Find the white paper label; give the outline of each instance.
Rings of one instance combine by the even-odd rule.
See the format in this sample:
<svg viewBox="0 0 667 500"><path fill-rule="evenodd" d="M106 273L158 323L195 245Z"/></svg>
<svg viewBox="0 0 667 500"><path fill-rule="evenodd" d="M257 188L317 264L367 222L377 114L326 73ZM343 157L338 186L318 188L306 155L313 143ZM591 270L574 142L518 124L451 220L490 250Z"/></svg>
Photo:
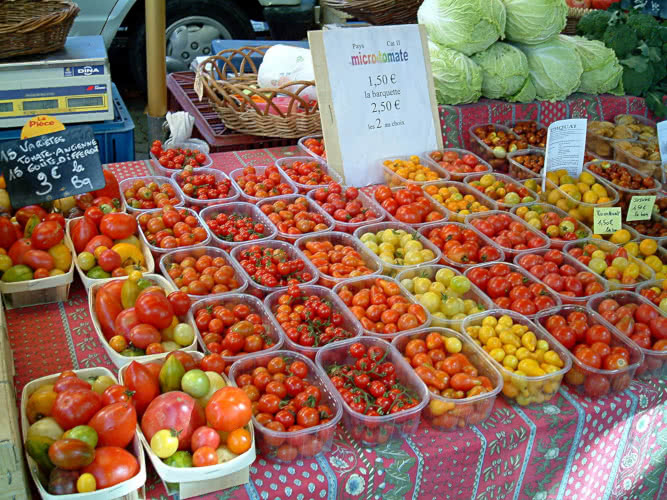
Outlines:
<svg viewBox="0 0 667 500"><path fill-rule="evenodd" d="M548 171L560 170L562 169L567 170L569 175L575 179L578 178L582 171L585 152L587 124L587 119L569 119L553 122L548 128L547 139L545 153L545 166L543 170L544 180ZM545 183L543 179L543 189Z"/></svg>
<svg viewBox="0 0 667 500"><path fill-rule="evenodd" d="M659 149L661 157L662 165L663 170L667 169L667 120L657 123L657 132L659 145Z"/></svg>
<svg viewBox="0 0 667 500"><path fill-rule="evenodd" d="M336 119L346 185L363 186L383 182L384 178L378 160L387 157L420 153L437 148L436 133L429 95L427 76L420 33L417 25L326 30L322 32L331 88L331 97Z"/></svg>

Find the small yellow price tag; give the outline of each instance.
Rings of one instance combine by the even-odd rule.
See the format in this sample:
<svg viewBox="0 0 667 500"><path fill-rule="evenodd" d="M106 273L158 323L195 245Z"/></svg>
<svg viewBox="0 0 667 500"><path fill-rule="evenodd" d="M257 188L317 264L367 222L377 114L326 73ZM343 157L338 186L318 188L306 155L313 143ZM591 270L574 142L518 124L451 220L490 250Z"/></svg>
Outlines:
<svg viewBox="0 0 667 500"><path fill-rule="evenodd" d="M610 234L621 229L622 227L621 207L596 207L594 210L594 234Z"/></svg>
<svg viewBox="0 0 667 500"><path fill-rule="evenodd" d="M656 198L655 194L654 196L633 196L631 200L626 218L627 221L638 221L651 219L652 213Z"/></svg>

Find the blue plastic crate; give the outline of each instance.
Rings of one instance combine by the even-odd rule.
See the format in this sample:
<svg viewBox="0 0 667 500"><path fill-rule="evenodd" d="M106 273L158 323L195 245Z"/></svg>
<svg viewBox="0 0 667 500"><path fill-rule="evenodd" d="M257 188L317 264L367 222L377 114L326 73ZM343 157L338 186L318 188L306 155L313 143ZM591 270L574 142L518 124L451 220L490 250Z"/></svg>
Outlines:
<svg viewBox="0 0 667 500"><path fill-rule="evenodd" d="M115 115L115 119L102 122L82 123L92 127L100 152L100 159L103 164L130 161L135 159L134 123L115 85L112 82L112 92ZM0 142L20 138L21 128L0 129Z"/></svg>

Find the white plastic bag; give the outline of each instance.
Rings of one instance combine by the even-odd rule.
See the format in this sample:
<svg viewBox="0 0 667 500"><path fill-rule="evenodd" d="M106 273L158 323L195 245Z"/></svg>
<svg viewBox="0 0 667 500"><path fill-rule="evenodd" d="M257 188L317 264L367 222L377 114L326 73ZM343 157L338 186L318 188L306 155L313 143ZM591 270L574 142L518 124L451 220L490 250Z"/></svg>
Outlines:
<svg viewBox="0 0 667 500"><path fill-rule="evenodd" d="M277 87L293 81L312 81L315 79L310 50L303 48L279 44L271 47L266 52L258 71L258 83L260 87ZM317 97L315 87L310 87L301 92L300 96L315 101ZM292 86L287 89L294 92L298 90L298 86Z"/></svg>
<svg viewBox="0 0 667 500"><path fill-rule="evenodd" d="M166 119L170 132L170 136L165 142L165 146L178 145L182 145L186 144L192 147L208 153L210 149L208 144L204 141L191 137L193 127L195 120L193 116L183 110L176 112L167 112Z"/></svg>

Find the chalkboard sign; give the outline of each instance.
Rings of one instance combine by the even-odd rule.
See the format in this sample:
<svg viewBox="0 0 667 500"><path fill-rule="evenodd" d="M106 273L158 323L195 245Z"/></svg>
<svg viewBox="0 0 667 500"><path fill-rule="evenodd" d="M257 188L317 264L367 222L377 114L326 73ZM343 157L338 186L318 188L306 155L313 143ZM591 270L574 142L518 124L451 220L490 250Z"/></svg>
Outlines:
<svg viewBox="0 0 667 500"><path fill-rule="evenodd" d="M23 140L16 140L0 143L0 167L6 182L12 205L16 208L92 191L103 188L106 184L99 156L99 149L91 127L87 126L74 126L58 132L38 136Z"/></svg>

